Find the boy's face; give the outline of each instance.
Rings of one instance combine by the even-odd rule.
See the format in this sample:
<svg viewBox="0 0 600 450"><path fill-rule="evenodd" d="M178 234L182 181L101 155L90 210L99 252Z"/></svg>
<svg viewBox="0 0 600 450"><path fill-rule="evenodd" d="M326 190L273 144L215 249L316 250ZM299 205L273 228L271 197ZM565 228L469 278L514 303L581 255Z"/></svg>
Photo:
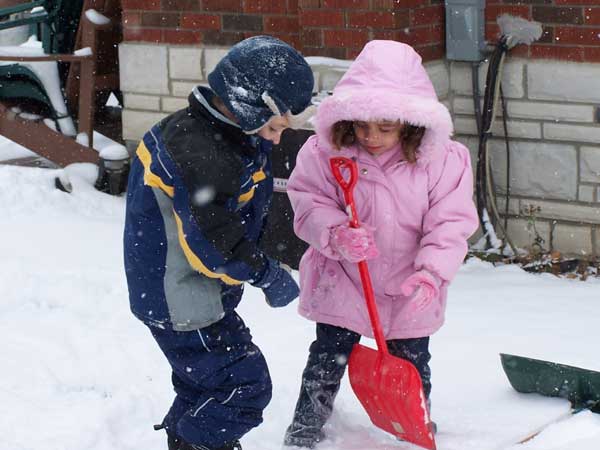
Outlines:
<svg viewBox="0 0 600 450"><path fill-rule="evenodd" d="M356 139L361 146L370 153L376 156L386 152L396 146L400 141L400 132L403 125L399 122L384 121L378 122L370 122L354 121L353 126Z"/></svg>
<svg viewBox="0 0 600 450"><path fill-rule="evenodd" d="M283 116L272 116L266 124L259 130L257 134L263 138L272 142L275 144L279 144L281 137L282 132L289 127L289 121L287 117Z"/></svg>

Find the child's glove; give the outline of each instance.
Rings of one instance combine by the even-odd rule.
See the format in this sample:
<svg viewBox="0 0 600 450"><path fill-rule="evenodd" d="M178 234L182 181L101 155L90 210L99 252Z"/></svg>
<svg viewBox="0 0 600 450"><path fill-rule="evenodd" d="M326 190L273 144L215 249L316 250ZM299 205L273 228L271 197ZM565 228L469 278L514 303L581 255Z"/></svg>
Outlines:
<svg viewBox="0 0 600 450"><path fill-rule="evenodd" d="M282 307L287 305L299 296L299 288L297 284L290 274L291 270L288 266L281 264L277 261L271 258L267 258L268 262L258 281L252 283L253 285L262 289L268 304L272 307Z"/></svg>
<svg viewBox="0 0 600 450"><path fill-rule="evenodd" d="M373 229L365 227L352 228L345 224L336 227L331 231L330 245L334 251L338 253L342 258L350 262L355 263L364 260L373 259L379 256L379 252L376 246L373 233Z"/></svg>
<svg viewBox="0 0 600 450"><path fill-rule="evenodd" d="M410 300L410 306L414 312L418 312L422 311L428 307L434 299L438 297L441 281L436 275L426 270L420 270L408 277L402 284L400 288L403 295L408 297L411 296Z"/></svg>

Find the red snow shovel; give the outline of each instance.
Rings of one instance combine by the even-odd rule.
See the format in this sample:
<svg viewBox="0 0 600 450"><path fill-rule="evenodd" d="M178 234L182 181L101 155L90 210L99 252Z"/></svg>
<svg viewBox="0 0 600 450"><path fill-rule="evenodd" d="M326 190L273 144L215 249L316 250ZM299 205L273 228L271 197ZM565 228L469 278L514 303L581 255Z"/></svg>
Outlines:
<svg viewBox="0 0 600 450"><path fill-rule="evenodd" d="M436 447L420 376L416 368L410 362L390 354L382 331L367 264L364 260L358 263L360 275L369 315L378 350L356 344L352 351L349 362L349 376L351 385L357 397L365 409L374 425L394 435L400 439L432 450ZM353 195L353 190L358 180L358 170L355 160L343 157L332 157L330 161L331 169L336 180L343 190L346 207L350 216L350 226L357 229L359 225ZM350 176L347 181L341 173L342 168L349 170Z"/></svg>

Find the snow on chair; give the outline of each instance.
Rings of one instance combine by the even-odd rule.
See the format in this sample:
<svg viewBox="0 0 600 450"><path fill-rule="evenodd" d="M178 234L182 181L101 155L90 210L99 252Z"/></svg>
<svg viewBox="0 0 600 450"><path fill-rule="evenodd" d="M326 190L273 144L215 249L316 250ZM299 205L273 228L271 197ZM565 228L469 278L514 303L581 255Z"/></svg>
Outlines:
<svg viewBox="0 0 600 450"><path fill-rule="evenodd" d="M113 158L118 154L119 161L104 161L94 147L94 118L96 99L98 51L98 36L103 32L112 32L121 22L115 23L89 6L102 5L108 2L91 0L73 3L65 0L38 0L24 5L0 9L0 18L13 15L16 11L26 16L0 23L0 29L27 24L36 24L41 41L31 40L19 47L0 47L0 134L62 167L75 162L88 162L99 164L100 168L96 188L118 195L124 188L124 183L114 181L114 173L122 175L128 163L128 155L124 146L119 153L111 146L109 158ZM76 104L71 104L69 109L77 111L77 129L68 111L63 95L59 70L67 65L71 75L68 79L68 92ZM69 13L80 15L76 38L73 30L61 29L57 25L59 15L63 22ZM47 116L45 120L31 120L32 116L24 115L20 106L35 102ZM77 44L78 49L72 52L55 53L69 48L64 37L71 33L71 49ZM102 89L114 87L114 78L107 78L111 83L100 83ZM57 182L58 187L69 188Z"/></svg>

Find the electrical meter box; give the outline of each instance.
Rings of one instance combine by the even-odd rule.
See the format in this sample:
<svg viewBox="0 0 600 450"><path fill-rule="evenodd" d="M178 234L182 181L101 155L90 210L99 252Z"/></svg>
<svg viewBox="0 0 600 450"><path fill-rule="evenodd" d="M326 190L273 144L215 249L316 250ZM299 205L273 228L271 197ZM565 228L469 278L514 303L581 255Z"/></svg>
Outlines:
<svg viewBox="0 0 600 450"><path fill-rule="evenodd" d="M480 61L484 59L485 39L485 17L484 12L485 4L485 0L445 0L446 18L446 55L448 60L467 61Z"/></svg>

